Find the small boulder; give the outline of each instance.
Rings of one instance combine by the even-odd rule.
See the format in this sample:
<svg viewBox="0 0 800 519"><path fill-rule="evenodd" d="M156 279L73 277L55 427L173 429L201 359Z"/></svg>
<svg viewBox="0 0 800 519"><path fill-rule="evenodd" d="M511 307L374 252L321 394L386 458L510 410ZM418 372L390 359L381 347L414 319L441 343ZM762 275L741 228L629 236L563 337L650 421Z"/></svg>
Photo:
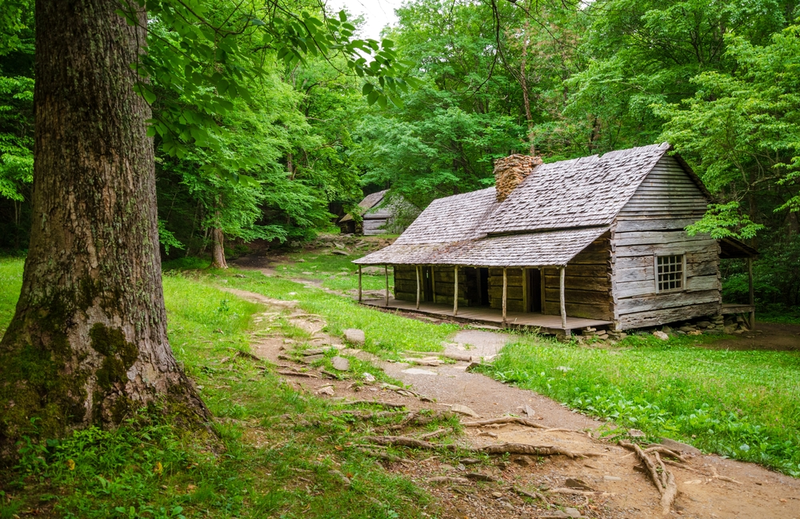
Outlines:
<svg viewBox="0 0 800 519"><path fill-rule="evenodd" d="M376 379L371 373L365 372L362 375L362 376L365 381L365 382L370 383L375 382Z"/></svg>
<svg viewBox="0 0 800 519"><path fill-rule="evenodd" d="M698 455L702 454L700 450L690 445L667 438L661 438L660 443L667 448L674 451L694 455Z"/></svg>
<svg viewBox="0 0 800 519"><path fill-rule="evenodd" d="M354 345L363 346L365 343L365 334L363 330L357 329L346 329L343 331L345 340L350 343Z"/></svg>
<svg viewBox="0 0 800 519"><path fill-rule="evenodd" d="M475 418L479 418L479 415L475 411L468 407L459 404L455 404L451 406L451 411L460 414L473 417Z"/></svg>
<svg viewBox="0 0 800 519"><path fill-rule="evenodd" d="M668 340L669 338L668 334L662 331L654 331L653 334L656 337L662 340Z"/></svg>
<svg viewBox="0 0 800 519"><path fill-rule="evenodd" d="M333 368L339 371L347 371L351 368L348 360L342 357L338 356L334 356L331 360Z"/></svg>
<svg viewBox="0 0 800 519"><path fill-rule="evenodd" d="M335 250L331 250L331 254L334 255L347 256L348 254L347 252L342 250L334 249Z"/></svg>

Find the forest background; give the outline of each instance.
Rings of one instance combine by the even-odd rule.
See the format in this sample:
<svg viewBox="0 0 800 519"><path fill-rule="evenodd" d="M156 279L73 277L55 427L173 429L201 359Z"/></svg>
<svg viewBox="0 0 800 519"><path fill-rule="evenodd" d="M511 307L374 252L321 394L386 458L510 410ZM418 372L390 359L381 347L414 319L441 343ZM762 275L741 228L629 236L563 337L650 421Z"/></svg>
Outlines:
<svg viewBox="0 0 800 519"><path fill-rule="evenodd" d="M170 63L176 41L168 28L151 25L149 35L150 83L143 95L153 107L158 183L159 227L164 258L206 254L224 237L230 255L243 251L255 240L294 248L333 227L334 217L353 211L364 194L390 187L391 198L401 196L420 211L435 198L492 186L492 160L514 153L539 154L548 162L669 140L701 177L718 200L694 230L745 239L761 251L755 269L757 299L762 311L783 312L800 302L800 2L773 0L712 1L597 0L593 2L562 0L413 0L397 11L398 25L385 30L383 44L410 68L409 83L380 90L340 58L311 53L303 61L262 50L254 40L238 42L244 48L251 46L261 74L242 78L237 87L220 75L217 83L190 90L175 87L192 82ZM29 238L33 147L34 30L32 1L8 0L0 11L0 249L24 253ZM731 303L747 294L745 266L732 262L725 266L725 296ZM293 12L337 18L316 0L298 0ZM340 31L358 34L358 20L341 24ZM230 104L220 111L207 101L223 99Z"/></svg>

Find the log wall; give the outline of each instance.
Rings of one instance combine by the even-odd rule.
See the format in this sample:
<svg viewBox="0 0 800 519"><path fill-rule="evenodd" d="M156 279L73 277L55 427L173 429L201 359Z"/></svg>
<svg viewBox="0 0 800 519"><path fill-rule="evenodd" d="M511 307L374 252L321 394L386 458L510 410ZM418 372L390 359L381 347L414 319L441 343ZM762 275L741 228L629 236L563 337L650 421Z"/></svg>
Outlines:
<svg viewBox="0 0 800 519"><path fill-rule="evenodd" d="M413 266L395 265L393 269L394 271L394 295L396 299L415 302L417 289L415 267Z"/></svg>
<svg viewBox="0 0 800 519"><path fill-rule="evenodd" d="M718 313L721 302L719 270L719 245L708 235L689 236L683 229L702 217L708 203L700 189L673 157L663 157L620 213L613 230L611 242L614 255L612 279L614 297L615 319L620 330L658 325ZM659 293L657 287L657 255L685 255L685 287L680 290Z"/></svg>
<svg viewBox="0 0 800 519"><path fill-rule="evenodd" d="M428 287L421 276L420 281L421 302L430 301L437 303L452 305L454 292L454 268L447 266L435 266L433 267L422 267L432 269L433 281ZM398 265L394 267L395 299L416 302L417 286L415 266ZM478 291L472 278L468 280L464 268L459 268L459 307L474 306L474 302L469 299L469 294Z"/></svg>
<svg viewBox="0 0 800 519"><path fill-rule="evenodd" d="M565 308L568 316L607 320L614 320L611 274L611 255L610 234L606 233L596 240L569 262L565 271ZM560 274L558 269L544 269L545 302L543 314L560 315Z"/></svg>
<svg viewBox="0 0 800 519"><path fill-rule="evenodd" d="M523 270L519 268L507 268L507 312L521 312L526 311L526 303ZM489 291L490 307L496 309L502 310L503 268L489 268Z"/></svg>

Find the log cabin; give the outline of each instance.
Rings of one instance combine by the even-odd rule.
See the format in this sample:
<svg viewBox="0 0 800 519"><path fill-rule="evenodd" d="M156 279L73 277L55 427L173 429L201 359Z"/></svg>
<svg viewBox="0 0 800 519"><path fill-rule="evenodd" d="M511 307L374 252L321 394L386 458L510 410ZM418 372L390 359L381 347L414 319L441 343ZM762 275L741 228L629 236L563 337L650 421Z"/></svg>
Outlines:
<svg viewBox="0 0 800 519"><path fill-rule="evenodd" d="M722 314L719 257L745 257L751 261L756 251L731 238L721 243L705 234L689 235L684 228L702 218L712 196L689 166L666 143L544 164L536 157L515 155L495 163L495 187L435 200L393 244L353 262L360 265L384 265L387 276L386 297L364 303L511 325L537 327L546 332L570 334L572 330L601 327L621 331ZM389 299L388 266L394 267L394 298ZM752 304L736 311L753 313Z"/></svg>

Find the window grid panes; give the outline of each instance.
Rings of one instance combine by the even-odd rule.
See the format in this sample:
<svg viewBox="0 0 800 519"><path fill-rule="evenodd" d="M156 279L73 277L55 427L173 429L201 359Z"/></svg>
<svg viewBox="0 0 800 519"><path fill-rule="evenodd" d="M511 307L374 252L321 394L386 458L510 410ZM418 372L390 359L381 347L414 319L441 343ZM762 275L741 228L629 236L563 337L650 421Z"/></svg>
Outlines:
<svg viewBox="0 0 800 519"><path fill-rule="evenodd" d="M657 257L658 278L658 291L682 290L683 286L683 255L671 255L669 256L661 256Z"/></svg>

